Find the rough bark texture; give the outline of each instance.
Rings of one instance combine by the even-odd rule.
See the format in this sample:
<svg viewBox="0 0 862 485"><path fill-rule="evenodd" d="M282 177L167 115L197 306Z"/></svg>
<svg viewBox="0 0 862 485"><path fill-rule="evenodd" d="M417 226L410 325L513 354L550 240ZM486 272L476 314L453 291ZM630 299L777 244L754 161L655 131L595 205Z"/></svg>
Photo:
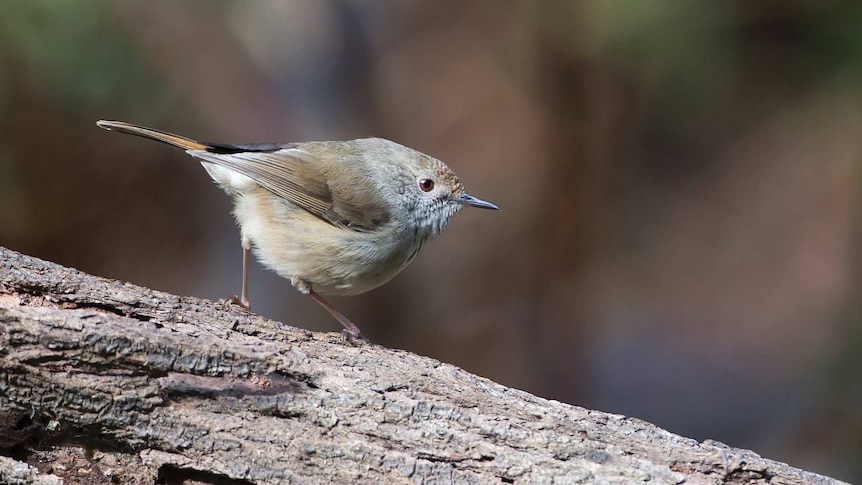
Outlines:
<svg viewBox="0 0 862 485"><path fill-rule="evenodd" d="M374 345L346 346L336 334L318 334L284 326L222 303L177 296L93 276L0 248L0 455L0 483L31 484L76 483L436 483L724 483L823 484L840 482L714 442L695 442L636 419L578 408L511 389L433 359Z"/></svg>

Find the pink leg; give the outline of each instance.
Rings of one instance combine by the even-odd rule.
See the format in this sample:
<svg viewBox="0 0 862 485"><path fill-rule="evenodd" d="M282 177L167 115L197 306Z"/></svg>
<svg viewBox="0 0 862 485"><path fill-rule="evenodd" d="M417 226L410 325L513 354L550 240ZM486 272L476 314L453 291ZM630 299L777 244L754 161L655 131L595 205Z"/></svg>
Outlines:
<svg viewBox="0 0 862 485"><path fill-rule="evenodd" d="M344 330L342 332L342 338L352 341L357 339L367 342L369 341L361 334L360 329L345 316L318 294L310 289L309 294L337 320L344 326Z"/></svg>
<svg viewBox="0 0 862 485"><path fill-rule="evenodd" d="M245 309L251 311L250 304L248 297L248 273L250 254L250 245L244 245L243 250L243 271L241 295L239 299L235 294L229 299L232 303L236 304Z"/></svg>

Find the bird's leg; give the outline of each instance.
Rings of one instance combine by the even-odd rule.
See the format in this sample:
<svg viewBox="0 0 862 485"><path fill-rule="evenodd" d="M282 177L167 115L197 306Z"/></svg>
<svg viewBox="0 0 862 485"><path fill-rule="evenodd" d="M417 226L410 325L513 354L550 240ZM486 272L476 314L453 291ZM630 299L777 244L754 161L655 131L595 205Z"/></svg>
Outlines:
<svg viewBox="0 0 862 485"><path fill-rule="evenodd" d="M345 327L341 334L342 338L350 341L357 340L368 342L368 339L362 335L360 329L344 315L336 309L320 295L313 290L309 290L308 294L311 296L333 316L337 320Z"/></svg>
<svg viewBox="0 0 862 485"><path fill-rule="evenodd" d="M248 274L250 254L250 244L243 240L243 272L241 294L241 298L234 295L229 299L230 302L239 306L249 311L251 310L248 295Z"/></svg>

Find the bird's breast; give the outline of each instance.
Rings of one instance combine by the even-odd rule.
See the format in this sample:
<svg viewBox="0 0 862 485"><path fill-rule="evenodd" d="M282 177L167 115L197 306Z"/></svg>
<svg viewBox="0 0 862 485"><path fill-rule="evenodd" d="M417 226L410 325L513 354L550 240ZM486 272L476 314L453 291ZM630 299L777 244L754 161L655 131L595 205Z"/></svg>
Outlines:
<svg viewBox="0 0 862 485"><path fill-rule="evenodd" d="M235 215L245 238L251 239L256 254L261 263L288 279L298 278L318 293L334 295L355 295L371 290L389 281L411 261L431 235L394 222L388 222L368 231L357 231L347 227L334 225L261 188L235 195Z"/></svg>

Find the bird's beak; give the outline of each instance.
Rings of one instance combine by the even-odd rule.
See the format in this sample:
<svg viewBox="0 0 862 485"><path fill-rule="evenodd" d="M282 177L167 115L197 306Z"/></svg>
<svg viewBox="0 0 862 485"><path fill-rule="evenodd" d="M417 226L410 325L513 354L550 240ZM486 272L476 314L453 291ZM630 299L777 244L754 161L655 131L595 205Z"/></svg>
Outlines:
<svg viewBox="0 0 862 485"><path fill-rule="evenodd" d="M467 205L479 208L488 209L499 210L498 206L492 203L475 197L465 193L459 196L454 197L453 199L458 202L464 205Z"/></svg>

